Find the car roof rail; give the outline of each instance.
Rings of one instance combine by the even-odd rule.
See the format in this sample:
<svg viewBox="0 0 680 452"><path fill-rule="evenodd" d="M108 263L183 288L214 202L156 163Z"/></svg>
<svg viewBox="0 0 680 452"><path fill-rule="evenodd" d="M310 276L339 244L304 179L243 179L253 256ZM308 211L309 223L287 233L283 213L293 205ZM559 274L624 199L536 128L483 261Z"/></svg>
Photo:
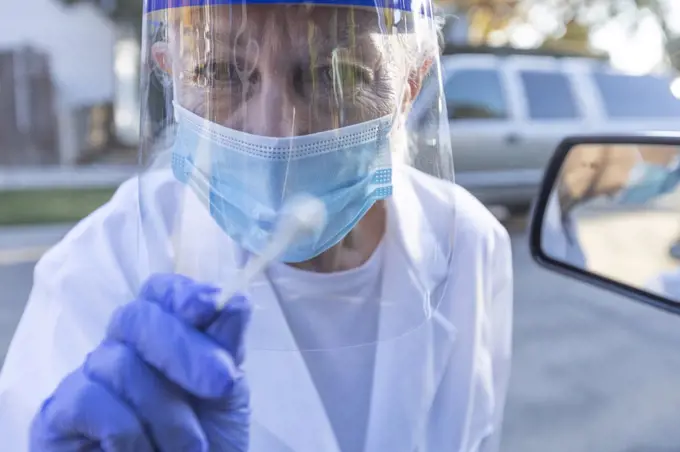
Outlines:
<svg viewBox="0 0 680 452"><path fill-rule="evenodd" d="M506 46L497 47L491 46L481 46L461 44L444 44L443 55L468 54L485 54L497 56L533 56L559 58L584 58L606 62L610 61L609 55L605 53L554 50L550 49L535 48L529 49L523 49Z"/></svg>

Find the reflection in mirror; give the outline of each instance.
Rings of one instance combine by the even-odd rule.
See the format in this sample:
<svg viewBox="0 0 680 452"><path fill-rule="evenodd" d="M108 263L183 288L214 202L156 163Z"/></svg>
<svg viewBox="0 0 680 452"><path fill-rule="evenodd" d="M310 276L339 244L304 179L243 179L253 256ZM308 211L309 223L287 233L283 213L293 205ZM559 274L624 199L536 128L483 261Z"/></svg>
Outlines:
<svg viewBox="0 0 680 452"><path fill-rule="evenodd" d="M680 146L617 144L580 144L571 148L562 166L559 177L550 195L542 227L541 244L543 253L553 259L629 286L657 294L680 303L680 191Z"/></svg>

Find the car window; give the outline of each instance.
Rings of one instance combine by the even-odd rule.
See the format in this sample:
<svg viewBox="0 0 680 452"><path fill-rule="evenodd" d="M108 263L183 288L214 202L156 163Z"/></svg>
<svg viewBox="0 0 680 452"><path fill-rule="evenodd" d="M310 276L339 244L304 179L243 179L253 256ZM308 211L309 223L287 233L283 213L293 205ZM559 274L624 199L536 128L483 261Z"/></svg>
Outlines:
<svg viewBox="0 0 680 452"><path fill-rule="evenodd" d="M601 94L606 112L610 118L680 118L680 100L674 96L671 90L671 78L648 75L642 76L594 72L593 76L597 87Z"/></svg>
<svg viewBox="0 0 680 452"><path fill-rule="evenodd" d="M559 72L529 71L520 71L521 79L526 97L530 119L543 120L574 119L580 116L579 111L571 84L567 76Z"/></svg>
<svg viewBox="0 0 680 452"><path fill-rule="evenodd" d="M450 76L445 87L445 94L449 118L454 119L475 119L479 120L504 119L508 117L508 108L501 80L498 71L491 69L467 69L457 71Z"/></svg>

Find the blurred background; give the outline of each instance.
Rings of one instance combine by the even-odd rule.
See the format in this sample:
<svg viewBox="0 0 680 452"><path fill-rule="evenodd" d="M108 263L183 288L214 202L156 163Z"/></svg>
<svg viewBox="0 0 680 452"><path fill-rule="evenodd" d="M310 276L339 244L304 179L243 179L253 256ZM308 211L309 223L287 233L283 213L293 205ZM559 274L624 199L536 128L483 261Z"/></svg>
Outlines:
<svg viewBox="0 0 680 452"><path fill-rule="evenodd" d="M441 79L446 91L457 181L486 203L504 223L512 236L515 265L515 321L514 368L506 415L504 452L636 452L680 451L680 430L677 426L680 402L680 319L540 270L529 258L525 220L545 165L559 140L570 133L660 130L680 130L680 2L674 0L452 0L437 2L446 15ZM135 173L139 133L141 0L35 0L3 3L0 19L0 288L0 365L28 296L35 262L80 219L108 200L118 184ZM419 130L419 111L432 101L424 93L417 101L410 119L414 130ZM156 92L159 113L168 102Z"/></svg>

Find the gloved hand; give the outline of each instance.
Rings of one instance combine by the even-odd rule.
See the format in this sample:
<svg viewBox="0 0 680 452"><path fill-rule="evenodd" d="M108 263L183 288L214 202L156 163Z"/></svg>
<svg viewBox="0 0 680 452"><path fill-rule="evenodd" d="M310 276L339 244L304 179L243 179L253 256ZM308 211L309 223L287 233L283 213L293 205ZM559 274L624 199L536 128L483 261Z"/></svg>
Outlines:
<svg viewBox="0 0 680 452"><path fill-rule="evenodd" d="M30 434L30 449L37 452L78 451L206 451L245 452L248 448L249 420L249 394L247 384L239 368L243 360L244 334L252 310L245 297L235 296L220 313L216 312L213 300L217 293L217 288L193 282L179 275L158 275L149 279L136 300L120 308L111 319L105 340L87 358L83 365L65 378L43 405L33 421Z"/></svg>

